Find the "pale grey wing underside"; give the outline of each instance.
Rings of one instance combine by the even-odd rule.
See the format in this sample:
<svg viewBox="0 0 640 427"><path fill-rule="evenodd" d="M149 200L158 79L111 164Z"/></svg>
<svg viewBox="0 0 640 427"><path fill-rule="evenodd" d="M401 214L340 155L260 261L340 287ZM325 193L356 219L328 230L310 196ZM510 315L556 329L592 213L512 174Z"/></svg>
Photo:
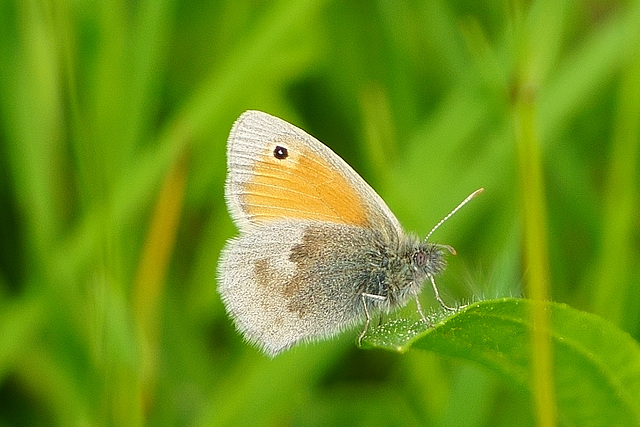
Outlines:
<svg viewBox="0 0 640 427"><path fill-rule="evenodd" d="M257 345L268 355L273 356L301 341L312 341L330 337L353 325L362 323L364 316L360 294L367 278L367 245L371 243L370 231L361 228L312 222L282 221L262 226L252 232L231 240L223 250L219 267L220 282L219 291L228 312L247 340Z"/></svg>

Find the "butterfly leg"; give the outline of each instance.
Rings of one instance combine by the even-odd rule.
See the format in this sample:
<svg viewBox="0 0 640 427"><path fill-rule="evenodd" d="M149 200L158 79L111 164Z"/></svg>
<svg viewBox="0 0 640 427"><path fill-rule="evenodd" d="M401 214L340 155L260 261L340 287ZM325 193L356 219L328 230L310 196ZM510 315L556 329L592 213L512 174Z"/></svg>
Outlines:
<svg viewBox="0 0 640 427"><path fill-rule="evenodd" d="M366 321L365 326L363 330L358 339L358 345L361 346L362 339L367 333L370 322L370 315L367 306L366 302L366 298L376 299L377 300L382 301L386 300L386 297L378 295L370 294L366 293L362 293L361 298L363 305L364 310L366 317Z"/></svg>
<svg viewBox="0 0 640 427"><path fill-rule="evenodd" d="M439 294L439 292L435 283L434 277L432 275L428 275L431 282L434 291L435 297L436 299L445 310L454 312L457 310L453 308L448 306L447 306L441 298Z"/></svg>
<svg viewBox="0 0 640 427"><path fill-rule="evenodd" d="M414 294L416 302L417 309L424 323L429 327L433 327L432 323L429 321L425 315L418 297L418 293L414 291Z"/></svg>

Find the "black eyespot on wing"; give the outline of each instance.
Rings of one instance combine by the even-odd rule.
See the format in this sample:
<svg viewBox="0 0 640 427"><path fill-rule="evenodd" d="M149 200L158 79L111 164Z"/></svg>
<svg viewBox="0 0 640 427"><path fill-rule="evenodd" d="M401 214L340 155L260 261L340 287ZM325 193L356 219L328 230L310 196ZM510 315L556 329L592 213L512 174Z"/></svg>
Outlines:
<svg viewBox="0 0 640 427"><path fill-rule="evenodd" d="M275 158L281 160L285 160L288 156L288 152L287 148L280 146L276 146L276 147L273 152Z"/></svg>

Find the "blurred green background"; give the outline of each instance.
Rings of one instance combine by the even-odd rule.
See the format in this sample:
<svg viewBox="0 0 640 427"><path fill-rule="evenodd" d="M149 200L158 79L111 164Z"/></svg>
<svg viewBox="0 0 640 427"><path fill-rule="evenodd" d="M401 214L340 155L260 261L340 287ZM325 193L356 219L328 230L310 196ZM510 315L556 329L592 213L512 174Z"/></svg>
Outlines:
<svg viewBox="0 0 640 427"><path fill-rule="evenodd" d="M2 425L467 425L533 425L537 419L531 395L481 367L416 349L404 355L356 348L357 328L327 342L299 346L271 361L243 342L225 313L216 291L216 259L225 240L236 234L223 201L226 138L234 120L246 109L259 109L284 118L319 138L343 157L380 193L407 229L423 235L470 192L482 186L487 190L438 230L431 240L453 245L459 252L438 282L447 303L504 296L530 296L526 275L549 267L549 281L537 290L549 298L603 316L637 339L640 335L639 131L640 123L640 4L636 1L308 1L8 1L0 2L0 419ZM525 254L526 229L538 238L539 265ZM438 310L428 288L421 297L423 305ZM418 316L412 303L399 316Z"/></svg>

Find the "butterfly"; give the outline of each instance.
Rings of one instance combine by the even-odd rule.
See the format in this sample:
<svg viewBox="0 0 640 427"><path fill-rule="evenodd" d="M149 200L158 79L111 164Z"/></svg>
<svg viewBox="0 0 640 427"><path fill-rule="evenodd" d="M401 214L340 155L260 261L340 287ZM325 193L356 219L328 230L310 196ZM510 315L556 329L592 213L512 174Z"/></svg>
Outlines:
<svg viewBox="0 0 640 427"><path fill-rule="evenodd" d="M415 299L422 318L427 322L417 297L427 279L431 282L436 298L445 309L452 310L441 299L433 277L445 270L447 253L456 254L451 246L426 241L436 228L483 189L476 190L434 227L424 240L407 233L379 195L341 158L318 140L288 122L260 111L246 111L234 123L228 139L225 196L229 212L240 234L228 241L222 251L218 267L218 290L226 310L245 339L272 357L300 342L326 339L356 325L366 323L358 341L367 333L372 313L389 313Z"/></svg>

